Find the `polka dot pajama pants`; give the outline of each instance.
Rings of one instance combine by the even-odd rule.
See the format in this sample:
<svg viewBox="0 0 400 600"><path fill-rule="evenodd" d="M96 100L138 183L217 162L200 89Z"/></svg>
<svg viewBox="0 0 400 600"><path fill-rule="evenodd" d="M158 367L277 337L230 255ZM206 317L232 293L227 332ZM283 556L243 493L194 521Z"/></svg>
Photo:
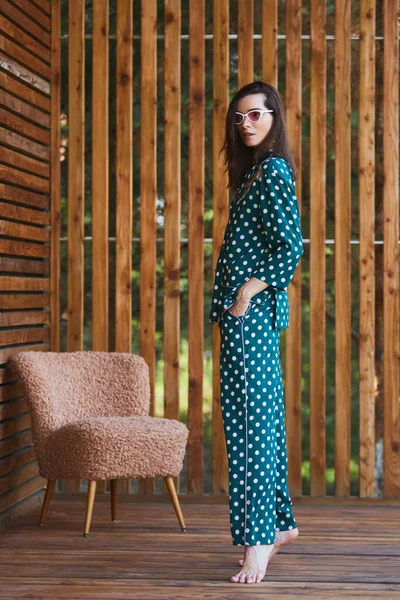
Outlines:
<svg viewBox="0 0 400 600"><path fill-rule="evenodd" d="M231 531L234 546L273 544L276 532L297 528L292 511L292 502L288 491L287 474L288 467L284 415L285 415L279 341L280 329L273 329L271 308L250 303L245 315L237 317L227 309L219 321L221 345L220 360L221 405L228 458L229 474L229 500Z"/></svg>

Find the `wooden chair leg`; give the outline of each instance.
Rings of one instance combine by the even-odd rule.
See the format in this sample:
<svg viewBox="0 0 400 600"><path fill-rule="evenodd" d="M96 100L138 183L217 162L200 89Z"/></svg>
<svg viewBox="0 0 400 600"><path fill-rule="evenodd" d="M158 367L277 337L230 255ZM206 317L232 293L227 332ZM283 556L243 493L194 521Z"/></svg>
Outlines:
<svg viewBox="0 0 400 600"><path fill-rule="evenodd" d="M173 479L173 477L165 477L165 482L176 513L179 523L181 527L182 531L186 531L186 528L182 513L180 506L178 495L177 495Z"/></svg>
<svg viewBox="0 0 400 600"><path fill-rule="evenodd" d="M84 537L88 537L89 532L91 523L92 516L95 497L96 492L96 488L97 482L95 481L89 481L88 484L87 502L86 507L86 511L84 529Z"/></svg>
<svg viewBox="0 0 400 600"><path fill-rule="evenodd" d="M56 482L56 480L48 480L47 482L47 486L44 499L43 502L39 522L40 526L43 526L44 522L47 512L48 508Z"/></svg>
<svg viewBox="0 0 400 600"><path fill-rule="evenodd" d="M118 492L118 480L116 479L110 481L110 486L111 508L111 518L113 522L116 521L117 504Z"/></svg>

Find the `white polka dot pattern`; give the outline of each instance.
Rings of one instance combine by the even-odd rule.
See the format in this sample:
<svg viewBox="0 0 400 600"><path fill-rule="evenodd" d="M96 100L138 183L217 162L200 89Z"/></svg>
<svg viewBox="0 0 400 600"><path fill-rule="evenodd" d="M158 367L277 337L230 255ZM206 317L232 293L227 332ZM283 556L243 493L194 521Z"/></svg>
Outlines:
<svg viewBox="0 0 400 600"><path fill-rule="evenodd" d="M279 346L280 332L273 329L273 312L267 307L252 304L245 315L237 317L227 310L219 322L221 335L220 360L221 403L229 469L229 499L231 531L233 546L273 544L276 532L292 529L297 527L292 511L292 502L289 494L287 481L288 469L283 388Z"/></svg>
<svg viewBox="0 0 400 600"><path fill-rule="evenodd" d="M301 231L299 209L290 167L286 160L277 156L271 156L253 166L248 172L230 207L230 214L216 267L212 301L209 317L209 323L218 322L224 313L235 301L237 291L250 277L255 277L269 284L267 288L254 296L251 303L270 306L274 311L272 329L288 328L290 311L287 288L295 272L304 250Z"/></svg>

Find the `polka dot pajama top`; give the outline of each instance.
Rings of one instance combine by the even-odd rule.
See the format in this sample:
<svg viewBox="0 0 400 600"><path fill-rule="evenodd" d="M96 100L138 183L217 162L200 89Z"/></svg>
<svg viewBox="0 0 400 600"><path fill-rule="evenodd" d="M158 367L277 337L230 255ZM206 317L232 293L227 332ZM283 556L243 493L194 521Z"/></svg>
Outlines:
<svg viewBox="0 0 400 600"><path fill-rule="evenodd" d="M221 335L220 358L221 403L229 469L229 499L231 534L234 545L274 544L275 532L296 528L287 481L288 467L286 441L284 400L280 353L280 329L288 328L290 311L287 289L303 253L303 248L299 210L291 169L287 161L278 156L267 153L246 174L243 182L231 204L229 218L216 268L212 302L209 318L210 323L218 323ZM269 284L265 289L253 296L244 315L237 317L229 309L235 302L238 290L251 276Z"/></svg>

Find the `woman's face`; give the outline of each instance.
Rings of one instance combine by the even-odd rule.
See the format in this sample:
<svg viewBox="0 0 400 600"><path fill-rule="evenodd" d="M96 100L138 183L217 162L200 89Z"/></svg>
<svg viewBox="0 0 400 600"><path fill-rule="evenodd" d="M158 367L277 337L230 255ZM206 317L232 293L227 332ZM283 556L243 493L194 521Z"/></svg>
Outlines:
<svg viewBox="0 0 400 600"><path fill-rule="evenodd" d="M255 122L250 121L248 117L244 118L243 122L236 126L241 137L245 145L249 147L255 147L261 145L271 128L273 120L273 113L268 112L264 113L259 121ZM256 94L252 94L244 97L239 100L237 110L242 113L245 114L254 109L261 110L265 110L264 99L264 95L260 93Z"/></svg>

